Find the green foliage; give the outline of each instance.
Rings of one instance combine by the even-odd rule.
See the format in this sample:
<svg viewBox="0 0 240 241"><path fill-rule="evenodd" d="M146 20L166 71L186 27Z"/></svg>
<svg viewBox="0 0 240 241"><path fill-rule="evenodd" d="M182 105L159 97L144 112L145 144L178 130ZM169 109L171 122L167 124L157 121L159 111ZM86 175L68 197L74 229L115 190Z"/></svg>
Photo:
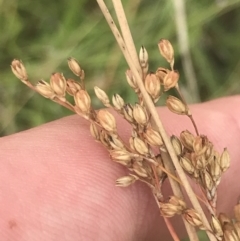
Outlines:
<svg viewBox="0 0 240 241"><path fill-rule="evenodd" d="M32 1L0 0L0 120L0 135L5 135L29 128L70 114L70 112L32 92L11 74L9 65L14 58L22 59L28 71L31 80L35 83L40 79L48 80L52 72L59 71L64 73L66 77L73 77L67 66L66 59L71 56L77 58L86 74L86 84L89 91L97 85L111 95L116 91L128 101L134 101L135 97L127 85L125 77L126 64L106 22L103 17L95 1L80 0L64 1ZM240 71L239 64L239 39L240 5L238 0L186 0L190 48L202 101L225 95L240 93L239 80ZM176 34L175 17L171 1L164 0L158 1L151 0L145 1L134 0L130 1L125 0L124 4L137 49L143 44L148 51L150 59L150 70L154 71L160 66L167 66L158 51L157 44L160 38L168 38L174 46L176 53L176 68L181 72L181 83L186 83L178 48L178 44ZM98 107L98 102L93 98L94 105ZM111 0L106 2L111 7Z"/></svg>

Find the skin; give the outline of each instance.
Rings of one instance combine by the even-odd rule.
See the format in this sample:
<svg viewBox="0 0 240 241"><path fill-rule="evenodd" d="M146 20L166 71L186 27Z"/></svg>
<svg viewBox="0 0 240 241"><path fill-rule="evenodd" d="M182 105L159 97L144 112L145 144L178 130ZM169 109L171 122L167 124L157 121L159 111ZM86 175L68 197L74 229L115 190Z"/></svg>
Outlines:
<svg viewBox="0 0 240 241"><path fill-rule="evenodd" d="M107 151L98 143L94 142L89 133L88 122L75 115L65 118L19 133L9 136L0 139L0 220L1 240L10 241L36 241L49 240L54 241L93 240L116 241L171 240L149 189L139 182L127 188L115 187L115 180L127 173L126 169L110 160ZM219 187L218 204L218 209L232 216L232 208L238 199L240 187L239 177L240 167L238 163L240 156L240 95L191 106L192 112L201 134L206 134L214 144L216 149L221 152L227 146L231 156L231 167L223 176ZM164 108L159 108L159 113L169 134L178 134L183 130L187 129L193 132L192 125L186 117L174 115ZM117 119L120 134L126 139L130 130L124 121ZM179 219L172 218L173 224L180 236L185 235ZM171 194L169 186L164 188L164 194L166 198Z"/></svg>

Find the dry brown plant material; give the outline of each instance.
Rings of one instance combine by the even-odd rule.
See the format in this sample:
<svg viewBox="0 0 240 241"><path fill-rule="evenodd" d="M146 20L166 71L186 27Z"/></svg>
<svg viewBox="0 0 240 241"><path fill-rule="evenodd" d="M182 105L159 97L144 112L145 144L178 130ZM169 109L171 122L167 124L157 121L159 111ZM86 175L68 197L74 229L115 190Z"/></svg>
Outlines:
<svg viewBox="0 0 240 241"><path fill-rule="evenodd" d="M108 150L111 160L126 167L128 174L116 180L116 186L127 187L138 181L142 182L150 188L159 208L159 212L163 217L172 236L175 241L179 239L168 218L177 215L182 216L188 234L191 241L198 240L195 229L206 230L210 240L240 240L240 203L234 207L235 216L234 220L216 210L217 198L217 188L223 174L230 166L230 157L226 147L221 154L216 151L212 142L204 135L199 135L198 129L187 104L183 97L178 84L179 80L179 74L174 68L174 51L170 41L163 39L158 43L160 53L170 65L169 69L158 67L155 73L149 73L148 53L145 47L141 46L138 59L136 52L121 3L117 0L113 1L116 12L123 35L122 37L113 21L111 16L103 1L98 0L98 3L112 30L129 65L129 69L125 73L127 81L138 97L138 103L132 104L126 103L119 94L113 94L111 101L105 91L96 86L94 90L97 97L105 107L112 108L130 124L132 128L128 143L123 142L117 128L115 117L106 109L94 110L91 103L91 99L85 86L85 73L75 58L68 58L68 65L71 71L77 76L78 80L65 78L62 73L53 73L49 83L41 79L35 86L29 81L26 69L21 61L16 59L12 61L11 68L15 76L33 90L74 112L90 122L90 132L94 139L102 144ZM196 135L187 130L183 130L178 137L173 136L168 140L157 124L154 110L150 107L157 102L161 96L162 88L168 96L166 104L171 112L189 117L195 129ZM198 184L204 194L204 198L200 198L194 195L185 176L184 172ZM173 195L169 198L163 196L162 187L168 177L173 190ZM186 190L193 207L188 207L179 185L183 186ZM197 197L210 213L212 218L207 219L198 202ZM167 91L174 87L179 97L169 95ZM178 160L178 169L174 160Z"/></svg>

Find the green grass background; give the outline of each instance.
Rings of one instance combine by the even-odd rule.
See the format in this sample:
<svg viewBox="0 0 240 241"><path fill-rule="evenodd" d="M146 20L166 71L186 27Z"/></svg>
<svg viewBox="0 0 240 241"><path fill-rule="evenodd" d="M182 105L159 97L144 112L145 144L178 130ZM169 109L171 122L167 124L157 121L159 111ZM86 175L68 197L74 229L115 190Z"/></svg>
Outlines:
<svg viewBox="0 0 240 241"><path fill-rule="evenodd" d="M111 95L116 92L120 94L129 102L134 101L134 95L126 83L125 78L126 63L95 1L83 0L39 1L25 0L0 0L0 136L6 135L30 128L72 113L58 105L34 93L13 76L10 70L10 64L13 58L22 59L28 71L31 80L34 84L40 79L49 80L51 73L58 71L63 72L66 77L74 77L67 67L67 58L71 56L77 58L86 74L86 87L92 95L93 86L97 85ZM240 0L186 0L190 48L194 69L197 76L201 102L218 97L240 93L240 86L239 82L240 68ZM181 84L183 88L186 83L176 36L175 16L171 0L124 0L123 2L136 45L138 50L143 44L149 52L150 70L154 71L160 66L167 66L165 62L159 53L157 45L160 38L167 38L172 42L176 53L176 68L181 72ZM100 105L93 96L93 104L99 109ZM112 13L113 11L111 1L106 1Z"/></svg>

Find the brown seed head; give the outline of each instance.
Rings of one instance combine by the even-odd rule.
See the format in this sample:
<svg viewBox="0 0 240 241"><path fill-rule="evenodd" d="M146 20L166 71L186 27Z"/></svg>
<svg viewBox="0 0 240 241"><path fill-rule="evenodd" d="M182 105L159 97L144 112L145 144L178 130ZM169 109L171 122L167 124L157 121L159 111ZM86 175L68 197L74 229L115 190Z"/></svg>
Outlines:
<svg viewBox="0 0 240 241"><path fill-rule="evenodd" d="M179 198L175 196L171 196L168 203L161 203L160 208L162 212L162 214L166 217L171 217L177 214L182 214L182 213L186 208L186 203L182 200Z"/></svg>
<svg viewBox="0 0 240 241"><path fill-rule="evenodd" d="M159 67L156 72L156 75L159 79L161 84L163 84L164 79L166 75L170 72L170 70L160 67Z"/></svg>
<svg viewBox="0 0 240 241"><path fill-rule="evenodd" d="M186 115L188 113L188 109L181 100L173 96L168 96L166 103L167 106L170 111L176 114L182 115Z"/></svg>
<svg viewBox="0 0 240 241"><path fill-rule="evenodd" d="M94 88L95 93L97 97L103 104L104 105L107 107L110 107L110 103L109 99L107 95L103 90L96 86Z"/></svg>
<svg viewBox="0 0 240 241"><path fill-rule="evenodd" d="M219 163L216 159L213 159L210 163L210 169L209 167L210 174L212 178L215 183L218 183L218 181L220 178L222 173Z"/></svg>
<svg viewBox="0 0 240 241"><path fill-rule="evenodd" d="M144 134L145 139L148 144L155 146L161 146L163 143L162 139L159 133L151 128L150 126L149 128L147 128L145 133Z"/></svg>
<svg viewBox="0 0 240 241"><path fill-rule="evenodd" d="M180 156L182 153L182 145L180 141L177 136L172 135L170 139L174 149L177 156Z"/></svg>
<svg viewBox="0 0 240 241"><path fill-rule="evenodd" d="M11 68L14 75L24 83L26 83L28 78L26 70L21 60L14 59L11 64Z"/></svg>
<svg viewBox="0 0 240 241"><path fill-rule="evenodd" d="M132 123L134 119L133 118L133 108L131 104L125 104L123 108L123 114L125 119L131 123Z"/></svg>
<svg viewBox="0 0 240 241"><path fill-rule="evenodd" d="M71 70L75 75L80 77L82 75L82 71L80 66L76 59L72 58L69 58L68 61L68 65Z"/></svg>
<svg viewBox="0 0 240 241"><path fill-rule="evenodd" d="M140 64L142 68L146 68L148 65L148 55L147 51L144 47L143 45L140 49L139 54L139 58Z"/></svg>
<svg viewBox="0 0 240 241"><path fill-rule="evenodd" d="M98 130L97 126L93 123L91 123L90 126L90 132L93 137L97 140L99 140L100 136L99 130Z"/></svg>
<svg viewBox="0 0 240 241"><path fill-rule="evenodd" d="M224 150L222 154L221 155L220 160L220 164L219 162L222 172L224 172L229 168L230 164L230 157L229 153L225 147Z"/></svg>
<svg viewBox="0 0 240 241"><path fill-rule="evenodd" d="M89 94L84 90L80 90L76 92L74 96L74 100L76 105L80 110L83 113L88 113L90 112L91 104L91 100Z"/></svg>
<svg viewBox="0 0 240 241"><path fill-rule="evenodd" d="M117 179L116 182L116 186L125 187L126 187L132 184L137 180L140 179L135 175L132 174L128 176L124 176L122 177Z"/></svg>
<svg viewBox="0 0 240 241"><path fill-rule="evenodd" d="M43 80L39 80L36 86L36 89L38 93L39 93L46 98L48 98L52 99L56 96L53 90L49 84Z"/></svg>
<svg viewBox="0 0 240 241"><path fill-rule="evenodd" d="M193 143L195 139L194 135L187 130L183 131L182 131L180 135L180 139L184 147L190 151L193 151Z"/></svg>
<svg viewBox="0 0 240 241"><path fill-rule="evenodd" d="M146 125L148 122L148 116L146 111L144 107L138 104L135 104L133 107L133 117L138 124L142 125Z"/></svg>
<svg viewBox="0 0 240 241"><path fill-rule="evenodd" d="M97 118L99 121L99 122L101 125L106 131L113 132L115 133L117 131L116 128L116 122L114 117L111 113L104 109L102 109L97 112Z"/></svg>
<svg viewBox="0 0 240 241"><path fill-rule="evenodd" d="M67 83L66 90L67 91L69 95L73 96L75 95L77 91L81 90L81 86L76 81L72 79L67 79Z"/></svg>
<svg viewBox="0 0 240 241"><path fill-rule="evenodd" d="M184 213L183 215L186 221L191 225L195 227L197 227L202 230L205 230L205 228L202 222L201 217L194 209L187 209Z"/></svg>
<svg viewBox="0 0 240 241"><path fill-rule="evenodd" d="M148 177L148 173L146 169L147 168L144 168L141 164L141 163L136 161L136 162L133 163L133 167L132 167L134 172L141 177Z"/></svg>
<svg viewBox="0 0 240 241"><path fill-rule="evenodd" d="M214 185L213 179L212 178L210 174L206 171L202 173L201 173L200 177L202 182L203 187L208 190L211 191L213 189Z"/></svg>
<svg viewBox="0 0 240 241"><path fill-rule="evenodd" d="M161 39L158 44L159 49L161 54L167 61L167 62L172 63L174 59L174 52L173 48L171 44L168 40L165 39Z"/></svg>
<svg viewBox="0 0 240 241"><path fill-rule="evenodd" d="M233 227L231 228L227 228L224 230L223 239L225 241L239 241L239 239L236 233L235 232L234 228ZM229 225L224 225L227 226Z"/></svg>
<svg viewBox="0 0 240 241"><path fill-rule="evenodd" d="M63 75L64 74L57 73L53 73L51 76L50 81L50 85L51 87L54 91L58 97L63 97L65 96L66 88L66 80Z"/></svg>
<svg viewBox="0 0 240 241"><path fill-rule="evenodd" d="M169 203L178 207L179 211L181 212L187 208L185 207L187 207L185 202L180 198L175 196L171 196L169 199Z"/></svg>
<svg viewBox="0 0 240 241"><path fill-rule="evenodd" d="M240 236L240 222L238 221L233 223L235 229L238 236L239 238Z"/></svg>
<svg viewBox="0 0 240 241"><path fill-rule="evenodd" d="M110 150L110 155L112 159L118 161L122 161L121 164L128 165L132 158L131 152L130 154L128 151L124 150L112 150L111 152Z"/></svg>
<svg viewBox="0 0 240 241"><path fill-rule="evenodd" d="M160 96L160 92L161 86L159 78L155 75L157 74L149 73L146 77L144 82L146 90L151 97L154 101L156 103Z"/></svg>
<svg viewBox="0 0 240 241"><path fill-rule="evenodd" d="M149 153L149 151L147 146L140 138L136 137L134 137L133 140L133 144L134 148L139 154L144 155L148 155Z"/></svg>
<svg viewBox="0 0 240 241"><path fill-rule="evenodd" d="M168 91L169 89L173 88L177 85L179 78L179 73L176 71L172 71L168 72L165 76L163 80L164 90L164 91Z"/></svg>
<svg viewBox="0 0 240 241"><path fill-rule="evenodd" d="M227 216L226 214L222 213L220 213L218 217L218 219L223 227L225 223L230 223L231 221Z"/></svg>
<svg viewBox="0 0 240 241"><path fill-rule="evenodd" d="M234 213L236 220L240 222L240 203L234 206Z"/></svg>
<svg viewBox="0 0 240 241"><path fill-rule="evenodd" d="M126 78L129 85L134 89L138 89L137 86L136 82L131 70L127 70L125 74L126 74Z"/></svg>
<svg viewBox="0 0 240 241"><path fill-rule="evenodd" d="M117 150L121 150L125 149L123 142L117 137L119 136L114 135L112 136L111 137L109 141L109 143L113 149Z"/></svg>
<svg viewBox="0 0 240 241"><path fill-rule="evenodd" d="M123 107L125 103L124 102L124 101L120 95L116 94L114 94L112 98L112 102L114 106L117 110L121 110Z"/></svg>
<svg viewBox="0 0 240 241"><path fill-rule="evenodd" d="M222 237L223 236L223 232L220 222L217 217L212 215L211 221L210 225L211 224L212 229L213 233L219 237Z"/></svg>
<svg viewBox="0 0 240 241"><path fill-rule="evenodd" d="M180 164L185 171L190 175L193 175L195 171L195 169L191 161L186 157L181 157L180 160Z"/></svg>
<svg viewBox="0 0 240 241"><path fill-rule="evenodd" d="M198 156L194 153L192 153L192 160L194 164L194 167L199 170L201 170L205 169L208 163L208 162L204 156Z"/></svg>

